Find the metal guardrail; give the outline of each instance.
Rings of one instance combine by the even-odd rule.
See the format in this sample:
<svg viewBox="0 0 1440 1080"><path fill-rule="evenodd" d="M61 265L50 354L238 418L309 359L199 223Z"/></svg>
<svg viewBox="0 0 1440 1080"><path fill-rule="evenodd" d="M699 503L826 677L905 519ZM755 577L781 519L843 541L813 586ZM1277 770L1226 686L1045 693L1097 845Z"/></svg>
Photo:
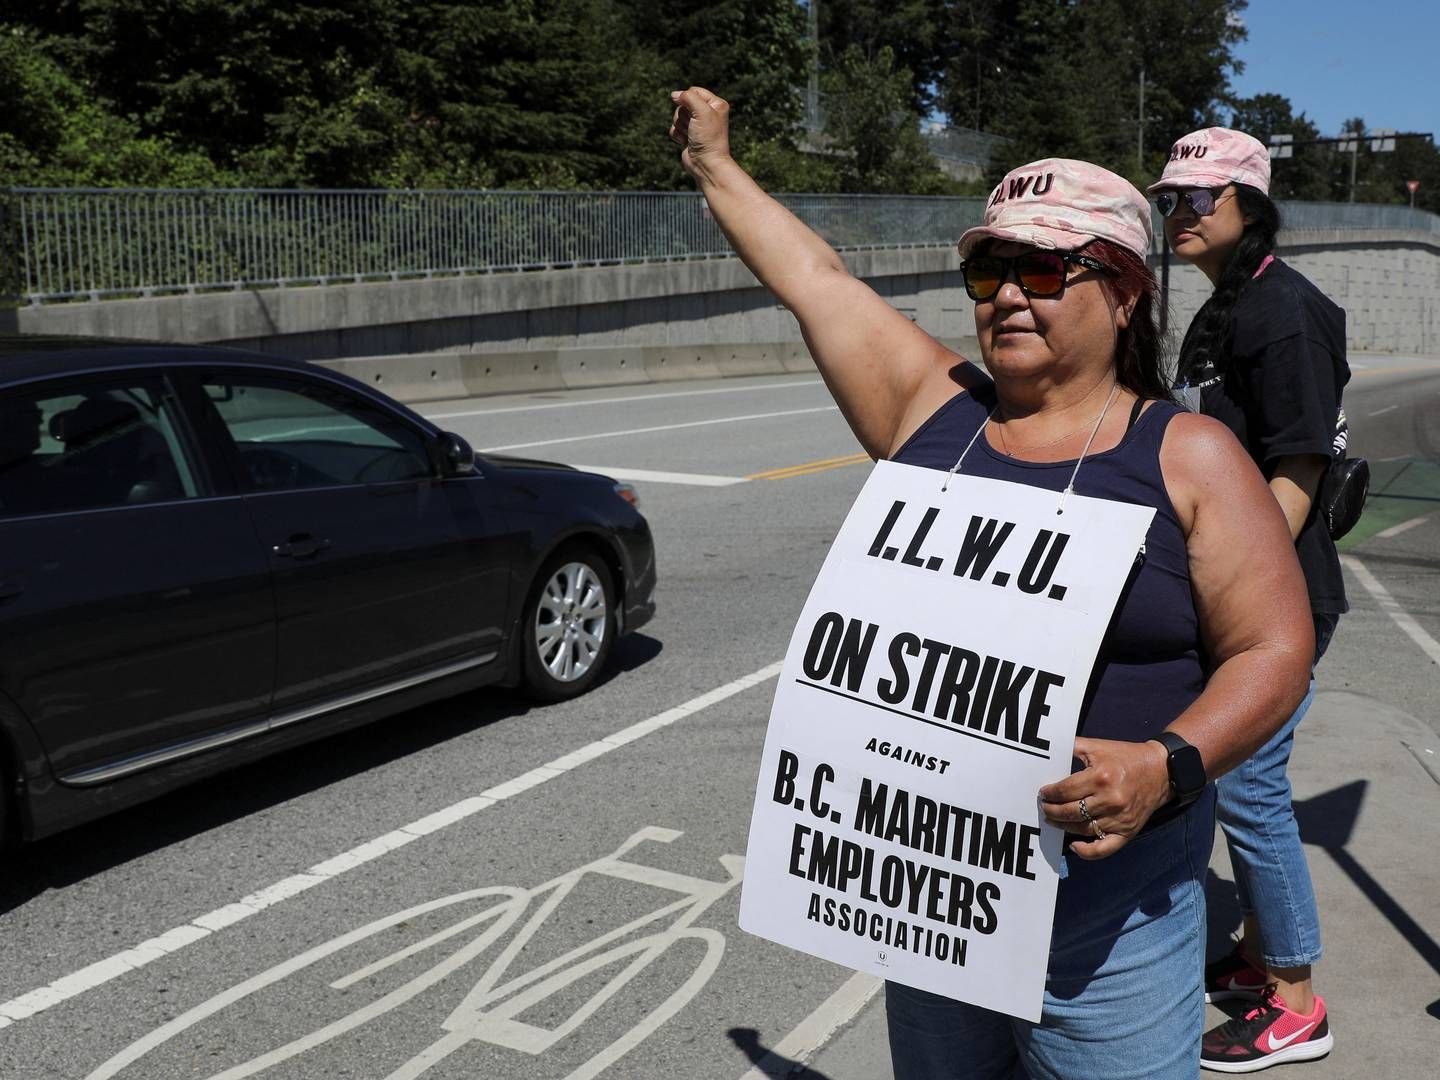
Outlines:
<svg viewBox="0 0 1440 1080"><path fill-rule="evenodd" d="M1440 235L1440 215L1398 204L1359 204L1353 203L1284 201L1279 203L1283 229L1300 230L1351 229L1409 231Z"/></svg>
<svg viewBox="0 0 1440 1080"><path fill-rule="evenodd" d="M0 295L33 303L195 291L345 282L727 256L732 251L701 197L696 193L205 189L173 190L0 188ZM794 194L777 198L840 250L947 245L983 217L984 198ZM1410 230L1440 235L1440 216L1399 206L1281 203L1287 228Z"/></svg>
<svg viewBox="0 0 1440 1080"><path fill-rule="evenodd" d="M281 285L314 284L727 256L732 251L701 196L696 193L205 189L178 190L12 188L0 191L0 257L8 264L2 292L32 302ZM921 246L950 242L983 215L982 199L853 195L781 195L780 200L837 248Z"/></svg>
<svg viewBox="0 0 1440 1080"><path fill-rule="evenodd" d="M1287 232L1323 230L1342 231L1396 231L1429 234L1440 238L1440 215L1396 204L1363 204L1277 200L1281 223L1280 244L1283 252ZM1163 218L1152 208L1152 229L1156 239L1153 250L1158 254L1163 230Z"/></svg>

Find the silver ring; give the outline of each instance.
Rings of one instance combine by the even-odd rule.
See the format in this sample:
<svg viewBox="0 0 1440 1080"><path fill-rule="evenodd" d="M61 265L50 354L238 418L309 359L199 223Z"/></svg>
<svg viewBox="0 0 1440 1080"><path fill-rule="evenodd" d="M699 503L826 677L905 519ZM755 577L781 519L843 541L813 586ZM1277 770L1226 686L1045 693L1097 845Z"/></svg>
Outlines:
<svg viewBox="0 0 1440 1080"><path fill-rule="evenodd" d="M1103 830L1097 821L1091 819L1090 823L1092 831L1098 840L1102 840L1106 838L1108 834Z"/></svg>
<svg viewBox="0 0 1440 1080"><path fill-rule="evenodd" d="M1078 802L1078 807L1082 820L1093 824L1094 819L1087 809L1085 799L1081 798Z"/></svg>

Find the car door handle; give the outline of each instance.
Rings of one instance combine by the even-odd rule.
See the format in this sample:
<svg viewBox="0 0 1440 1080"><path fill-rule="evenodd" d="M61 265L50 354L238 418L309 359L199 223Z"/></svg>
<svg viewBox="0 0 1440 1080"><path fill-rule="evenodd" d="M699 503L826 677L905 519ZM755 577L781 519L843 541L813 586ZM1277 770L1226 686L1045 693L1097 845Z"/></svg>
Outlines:
<svg viewBox="0 0 1440 1080"><path fill-rule="evenodd" d="M291 536L287 542L273 546L272 551L277 556L288 557L299 559L311 558L320 552L330 547L331 543L328 539L318 538L310 534L296 534Z"/></svg>
<svg viewBox="0 0 1440 1080"><path fill-rule="evenodd" d="M24 584L18 580L14 579L8 579L6 580L0 580L0 601L11 599L23 593L24 589Z"/></svg>

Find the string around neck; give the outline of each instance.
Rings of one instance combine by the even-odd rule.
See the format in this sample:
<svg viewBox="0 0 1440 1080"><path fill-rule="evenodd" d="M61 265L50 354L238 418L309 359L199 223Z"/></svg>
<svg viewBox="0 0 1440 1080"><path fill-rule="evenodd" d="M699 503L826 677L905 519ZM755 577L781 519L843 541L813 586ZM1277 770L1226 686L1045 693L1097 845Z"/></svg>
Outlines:
<svg viewBox="0 0 1440 1080"><path fill-rule="evenodd" d="M987 413L986 417L979 426L955 463L948 471L940 489L942 493L948 491L948 484L950 480L960 468L964 459L977 440L987 424L999 408L998 399L996 405Z"/></svg>
<svg viewBox="0 0 1440 1080"><path fill-rule="evenodd" d="M1118 382L1112 388L1105 405L1094 424L1062 494L1056 511L1057 515L1063 514L1066 502L1073 489L1080 467L1088 453L1110 408L1119 394L1120 387ZM940 489L942 493L948 491L948 484L961 467L964 460L984 430L999 408L998 399L996 405L991 408L955 462L948 471Z"/></svg>
<svg viewBox="0 0 1440 1080"><path fill-rule="evenodd" d="M1105 406L1096 421L1077 461L1067 484L1061 496L1061 500L1057 509L1057 515L1063 514L1066 501L1073 491L1074 483L1081 465L1090 448L1109 409L1118 395L1120 387L1117 383L1112 389Z"/></svg>

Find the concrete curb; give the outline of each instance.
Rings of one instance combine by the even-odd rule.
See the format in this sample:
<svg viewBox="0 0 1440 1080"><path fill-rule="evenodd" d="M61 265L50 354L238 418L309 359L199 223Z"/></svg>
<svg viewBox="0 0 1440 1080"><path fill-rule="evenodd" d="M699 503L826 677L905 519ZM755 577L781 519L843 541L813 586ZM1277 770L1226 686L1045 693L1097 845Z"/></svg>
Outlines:
<svg viewBox="0 0 1440 1080"><path fill-rule="evenodd" d="M514 353L466 352L381 356L313 361L321 366L347 374L403 402L449 400L503 394L778 374L814 374L817 369L803 341L750 344L717 344L549 349ZM963 356L979 359L978 342L971 337L944 341Z"/></svg>

